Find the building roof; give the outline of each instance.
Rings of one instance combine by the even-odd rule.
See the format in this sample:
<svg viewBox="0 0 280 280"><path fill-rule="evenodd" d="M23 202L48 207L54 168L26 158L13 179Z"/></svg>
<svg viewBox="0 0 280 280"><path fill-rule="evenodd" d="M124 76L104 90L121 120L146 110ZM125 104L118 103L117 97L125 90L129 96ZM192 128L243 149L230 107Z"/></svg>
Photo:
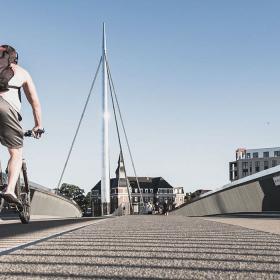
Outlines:
<svg viewBox="0 0 280 280"><path fill-rule="evenodd" d="M166 180L161 177L137 177L140 187L141 188L153 188L154 190L160 188L173 188ZM136 177L128 177L130 184L132 188L137 188L137 182ZM116 188L118 185L118 180L117 178L113 178L111 179L110 180L110 185L111 189L114 188ZM99 181L93 188L92 190L100 190L101 188L101 181Z"/></svg>

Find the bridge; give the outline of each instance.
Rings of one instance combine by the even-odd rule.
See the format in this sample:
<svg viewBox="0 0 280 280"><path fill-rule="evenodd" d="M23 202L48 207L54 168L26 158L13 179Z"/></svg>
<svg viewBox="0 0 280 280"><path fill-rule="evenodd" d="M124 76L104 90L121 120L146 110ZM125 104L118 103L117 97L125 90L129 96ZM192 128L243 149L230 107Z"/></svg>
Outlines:
<svg viewBox="0 0 280 280"><path fill-rule="evenodd" d="M102 55L64 166L58 184L59 188L73 148L99 69L102 64L103 80L103 134L101 192L101 218L82 218L82 211L76 203L34 182L30 182L31 192L31 223L23 226L15 217L15 213L3 212L0 217L0 279L131 279L280 279L280 174L280 167L275 167L234 182L201 196L196 200L171 212L169 216L157 215L125 215L121 217L110 215L110 183L108 129L108 99L107 86L109 85L118 137L120 156L124 157L116 111L119 115L134 173L143 205L143 200L132 156L114 87L106 54L105 25L103 31L103 46ZM123 176L119 178L128 192L127 200L131 207L130 187L124 163L122 167Z"/></svg>
<svg viewBox="0 0 280 280"><path fill-rule="evenodd" d="M280 211L280 166L276 166L233 182L222 187L206 193L202 195L196 200L186 205L183 205L178 209L171 213L175 215L198 216L217 215L221 214L244 213L256 213Z"/></svg>
<svg viewBox="0 0 280 280"><path fill-rule="evenodd" d="M55 218L80 217L82 216L82 212L80 208L76 203L61 195L55 194L53 190L50 189L33 182L29 182L31 191L31 219L38 217L51 217ZM17 217L18 215L17 213L10 210L6 210L4 207L0 214L0 219L7 219Z"/></svg>
<svg viewBox="0 0 280 280"><path fill-rule="evenodd" d="M106 216L95 218L81 218L81 212L75 203L56 194L51 190L31 182L32 196L32 220L29 225L23 225L16 219L0 219L0 279L92 279L127 279L132 280L145 279L280 279L280 224L279 200L278 182L280 171L278 166L229 184L202 196L197 200L174 211L169 216L159 215L129 215L120 217Z"/></svg>
<svg viewBox="0 0 280 280"><path fill-rule="evenodd" d="M194 218L174 215L170 216L145 215L95 219L97 218L32 221L28 226L13 222L0 223L0 261L1 265L0 279L66 279L127 279L131 280L142 279L275 279L280 279L280 223L279 218L241 218L235 219L221 218L222 220L207 218Z"/></svg>

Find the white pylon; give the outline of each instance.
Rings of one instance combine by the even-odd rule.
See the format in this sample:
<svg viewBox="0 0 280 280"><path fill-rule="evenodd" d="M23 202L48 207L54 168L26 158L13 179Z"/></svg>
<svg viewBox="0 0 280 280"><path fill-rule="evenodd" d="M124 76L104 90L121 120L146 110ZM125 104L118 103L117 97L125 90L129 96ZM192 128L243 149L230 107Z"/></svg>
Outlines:
<svg viewBox="0 0 280 280"><path fill-rule="evenodd" d="M103 23L103 38L102 55L103 77L102 85L103 93L103 117L102 150L103 155L102 160L102 169L101 190L101 215L106 215L110 214L110 182L109 159L109 114L108 105L107 76L106 52L106 42L105 23Z"/></svg>

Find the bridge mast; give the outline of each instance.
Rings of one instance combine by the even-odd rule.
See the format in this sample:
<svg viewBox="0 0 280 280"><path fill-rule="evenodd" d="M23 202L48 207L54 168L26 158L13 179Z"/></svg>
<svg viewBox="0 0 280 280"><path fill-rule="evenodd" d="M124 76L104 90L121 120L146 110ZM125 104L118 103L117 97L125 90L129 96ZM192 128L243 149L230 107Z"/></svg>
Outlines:
<svg viewBox="0 0 280 280"><path fill-rule="evenodd" d="M110 182L109 159L109 114L108 105L107 76L106 52L106 42L105 23L103 23L103 34L102 57L102 68L103 76L102 82L103 98L103 118L102 149L103 153L102 162L102 169L101 190L101 215L106 215L110 214Z"/></svg>

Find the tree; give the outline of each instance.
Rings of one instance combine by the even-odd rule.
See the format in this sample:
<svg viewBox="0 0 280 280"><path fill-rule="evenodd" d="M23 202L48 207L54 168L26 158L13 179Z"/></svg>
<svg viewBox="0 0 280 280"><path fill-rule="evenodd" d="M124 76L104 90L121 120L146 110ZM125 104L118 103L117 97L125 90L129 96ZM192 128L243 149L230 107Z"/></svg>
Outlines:
<svg viewBox="0 0 280 280"><path fill-rule="evenodd" d="M79 187L75 185L64 183L63 183L60 189L60 193L66 197L75 201L79 206L82 210L84 212L86 211L87 207L86 202L86 198L84 194L84 190Z"/></svg>

